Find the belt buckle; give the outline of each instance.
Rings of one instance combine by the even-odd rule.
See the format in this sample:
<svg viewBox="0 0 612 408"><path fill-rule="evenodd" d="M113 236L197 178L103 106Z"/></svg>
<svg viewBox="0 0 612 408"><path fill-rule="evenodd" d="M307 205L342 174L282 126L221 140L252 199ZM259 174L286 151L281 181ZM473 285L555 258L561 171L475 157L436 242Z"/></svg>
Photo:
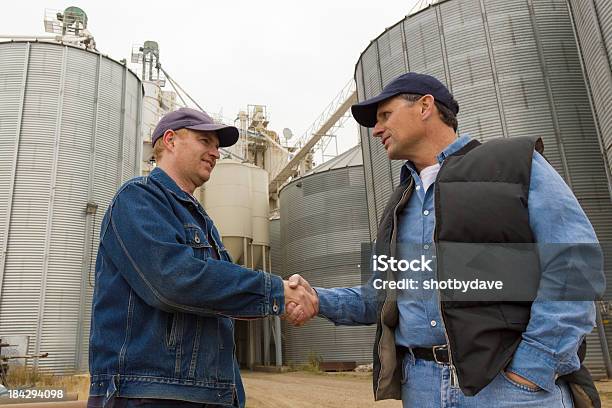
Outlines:
<svg viewBox="0 0 612 408"><path fill-rule="evenodd" d="M432 351L434 359L435 362L439 364L448 364L448 362L445 362L439 361L436 353L437 350L443 350L447 349L447 345L446 344L444 345L440 345L432 346Z"/></svg>

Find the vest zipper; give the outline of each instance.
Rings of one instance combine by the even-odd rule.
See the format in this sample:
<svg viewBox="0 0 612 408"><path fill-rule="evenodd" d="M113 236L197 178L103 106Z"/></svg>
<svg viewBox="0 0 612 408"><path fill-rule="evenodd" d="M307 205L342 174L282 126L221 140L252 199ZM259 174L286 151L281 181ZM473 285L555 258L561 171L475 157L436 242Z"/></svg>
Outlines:
<svg viewBox="0 0 612 408"><path fill-rule="evenodd" d="M413 184L413 180L411 179L409 184L403 192L400 199L394 208L393 213L393 228L392 232L391 243L393 243L396 241L397 221L397 210L402 202L404 201L407 193ZM387 295L385 298L381 311L381 326L383 323L383 317L387 303ZM385 332L381 329L381 337L378 344L378 355L381 356L381 351L380 346ZM376 389L375 396L377 396L380 385L381 376L379 371L378 381ZM391 255L394 256L394 247ZM390 252L392 249L390 246ZM382 368L382 361L381 366Z"/></svg>
<svg viewBox="0 0 612 408"><path fill-rule="evenodd" d="M404 206L406 204L405 202L406 194L413 184L415 182L411 179L410 183L404 191L399 201L396 205L393 211L393 228L392 233L391 242L394 246L390 248L391 252L391 256L395 256L395 249L397 238L397 211L400 205Z"/></svg>
<svg viewBox="0 0 612 408"><path fill-rule="evenodd" d="M444 328L443 329L448 347L449 364L450 366L451 376L450 380L451 388L460 388L458 374L455 366L453 363L450 338L447 331L447 326L444 317L443 305L441 299L441 292L438 286L437 293L438 291L438 300L440 312ZM436 277L439 282L439 262L440 258L438 252L438 243L439 239L438 232L438 225L439 215L437 211L438 207L435 202L439 199L439 193L438 182L439 176L444 166L445 162L442 162L434 183L434 190L435 194L434 199L434 213L436 218L435 223L433 240L434 242L436 258L438 263L436 267Z"/></svg>

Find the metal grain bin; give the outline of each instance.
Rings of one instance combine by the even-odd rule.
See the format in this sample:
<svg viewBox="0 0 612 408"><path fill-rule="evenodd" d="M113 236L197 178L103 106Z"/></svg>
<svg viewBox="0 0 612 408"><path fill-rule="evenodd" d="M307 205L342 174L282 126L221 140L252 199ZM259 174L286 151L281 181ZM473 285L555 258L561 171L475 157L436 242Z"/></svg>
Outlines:
<svg viewBox="0 0 612 408"><path fill-rule="evenodd" d="M321 165L308 174L289 183L280 192L280 207L282 271L272 265L274 271L284 277L298 272L314 286L331 287L355 286L361 283L359 264L360 260L361 243L369 242L369 234L361 149L357 146L343 154ZM337 327L325 319L317 318L300 328L285 325L283 333L283 359L285 363L304 364L314 357L328 362L351 361L359 364L371 362L375 330L374 326L348 327Z"/></svg>
<svg viewBox="0 0 612 408"><path fill-rule="evenodd" d="M588 91L583 78L580 58L566 0L552 0L513 2L502 0L448 0L441 1L407 17L385 31L364 50L356 65L355 76L359 101L364 100L379 93L384 85L401 73L413 71L434 75L447 85L459 102L459 133L467 133L480 140L498 137L540 136L544 139L546 157L571 187L593 224L600 240L609 242L612 238L612 207L604 162L590 104ZM389 161L383 146L371 137L371 130L361 127L360 132L364 155L364 165L371 239L375 236L377 224L392 189L398 185L402 161ZM598 86L601 92L610 92L610 85ZM603 6L609 11L606 1L595 1ZM610 104L610 97L603 97L602 102ZM595 362L601 372L602 360ZM600 351L592 348L591 355Z"/></svg>
<svg viewBox="0 0 612 408"><path fill-rule="evenodd" d="M587 88L600 141L600 145L604 159L607 163L609 189L612 196L612 67L611 63L612 55L612 2L600 0L571 0L567 2L570 8L573 25ZM603 316L609 345L612 345L612 285L608 285L606 297L608 313ZM612 282L612 271L607 270L607 282Z"/></svg>
<svg viewBox="0 0 612 408"><path fill-rule="evenodd" d="M571 11L571 15L588 89L590 93L592 106L603 153L608 165L608 175L610 184L612 169L612 68L611 64L612 56L612 3L607 0L572 0L568 2Z"/></svg>
<svg viewBox="0 0 612 408"><path fill-rule="evenodd" d="M50 353L48 358L39 360L39 366L60 373L87 372L91 300L93 292L94 266L102 217L117 188L125 181L138 173L140 145L139 128L143 92L140 80L123 65L105 56L79 48L50 42L0 42L0 322L0 336L25 339L28 353Z"/></svg>

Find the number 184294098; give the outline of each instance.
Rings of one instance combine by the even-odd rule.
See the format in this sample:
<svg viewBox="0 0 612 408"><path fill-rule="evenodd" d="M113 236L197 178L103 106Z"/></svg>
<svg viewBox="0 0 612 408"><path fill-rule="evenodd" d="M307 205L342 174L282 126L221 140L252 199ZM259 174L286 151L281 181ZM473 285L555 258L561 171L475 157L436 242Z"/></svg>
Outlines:
<svg viewBox="0 0 612 408"><path fill-rule="evenodd" d="M63 389L8 389L8 397L11 399L60 399L64 398L65 393Z"/></svg>

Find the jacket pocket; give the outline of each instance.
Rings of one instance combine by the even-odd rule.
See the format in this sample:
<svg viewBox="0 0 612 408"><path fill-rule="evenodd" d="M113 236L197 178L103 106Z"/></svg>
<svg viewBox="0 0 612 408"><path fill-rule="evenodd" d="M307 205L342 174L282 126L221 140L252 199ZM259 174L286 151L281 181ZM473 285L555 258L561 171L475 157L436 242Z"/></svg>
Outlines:
<svg viewBox="0 0 612 408"><path fill-rule="evenodd" d="M212 246L209 242L208 237L205 231L201 228L195 225L191 224L184 225L186 244L190 246L194 252L194 256L200 259L204 259L210 257L212 248Z"/></svg>

